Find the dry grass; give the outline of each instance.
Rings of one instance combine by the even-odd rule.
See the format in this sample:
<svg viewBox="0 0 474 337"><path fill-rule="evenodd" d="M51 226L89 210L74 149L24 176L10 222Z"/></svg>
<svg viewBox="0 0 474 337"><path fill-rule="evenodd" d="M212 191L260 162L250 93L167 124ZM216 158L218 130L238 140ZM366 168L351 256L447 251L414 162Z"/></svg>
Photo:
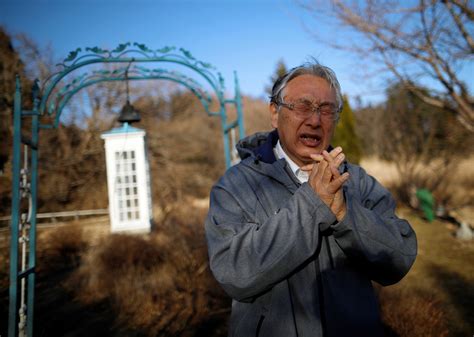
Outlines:
<svg viewBox="0 0 474 337"><path fill-rule="evenodd" d="M260 99L253 99L249 97L243 97L244 122L246 134L250 135L256 132L269 131L273 129L270 122L270 118L269 105L268 101L264 101Z"/></svg>
<svg viewBox="0 0 474 337"><path fill-rule="evenodd" d="M208 269L202 224L205 208L195 208L190 201L176 207L165 216L152 234L144 236L108 235L92 240L90 229L86 230L76 224L46 231L40 235L36 314L37 318L35 329L37 335L58 336L216 336L225 336L230 301L212 278ZM419 255L410 273L397 285L379 289L382 315L389 336L409 337L414 336L466 336L474 331L474 318L471 310L474 306L474 296L468 291L474 286L474 266L471 262L474 256L474 244L457 241L452 235L452 229L439 221L428 223L419 218L414 212L404 209L402 213L413 225L417 233L419 244ZM7 298L5 291L1 298Z"/></svg>
<svg viewBox="0 0 474 337"><path fill-rule="evenodd" d="M40 231L38 242L38 262L35 334L42 336L212 336L225 336L230 302L212 277L208 268L203 226L207 203L207 199L196 199L186 194L162 208L157 220L156 230L152 234L144 236L116 235L97 235L83 222L57 228ZM457 241L452 234L452 229L442 222L426 223L415 212L404 209L401 214L411 222L418 236L419 254L414 266L405 279L396 285L378 290L383 318L389 336L469 336L474 330L474 297L470 291L474 284L474 244ZM6 334L8 268L3 269L0 275L2 314L0 334ZM460 163L458 175L466 181L457 183L459 196L469 194L461 187L473 185L469 161ZM385 165L375 162L378 166L364 164L368 171L385 183L395 179ZM8 265L8 248L3 246L0 263Z"/></svg>
<svg viewBox="0 0 474 337"><path fill-rule="evenodd" d="M381 303L384 320L399 336L470 336L474 330L474 296L470 290L474 285L474 266L472 262L474 255L474 242L461 242L453 237L453 228L445 223L438 221L430 223L423 220L412 211L404 210L402 215L408 219L414 228L417 235L419 249L417 259L412 269L404 279L396 285L382 289L380 293Z"/></svg>
<svg viewBox="0 0 474 337"><path fill-rule="evenodd" d="M73 224L69 226L62 226L53 231L42 232L39 238L39 243L41 248L38 252L37 260L46 260L48 264L39 265L39 273L43 270L49 271L50 270L59 270L63 268L74 268L78 267L81 261L81 256L84 254L88 247L87 239L84 235L83 229L78 224Z"/></svg>
<svg viewBox="0 0 474 337"><path fill-rule="evenodd" d="M402 282L392 287L384 288L380 291L381 307L385 323L400 336L470 336L474 330L474 316L471 312L474 307L474 297L469 290L474 287L474 268L471 262L474 258L474 243L458 241L453 235L456 228L446 223L435 220L432 224L421 219L416 212L405 209L402 213L411 223L417 234L419 249L418 257L411 271ZM437 190L434 194L437 204L446 203L451 214L464 221L474 225L474 158L470 157L460 162L442 189ZM372 158L365 158L361 164L368 172L389 188L395 187L399 180L395 165ZM436 175L428 166L425 170L427 176Z"/></svg>
<svg viewBox="0 0 474 337"><path fill-rule="evenodd" d="M229 302L217 286L208 269L206 252L202 227L195 223L183 223L178 220L179 214L167 218L165 223L160 225L158 230L149 236L134 236L122 234L112 235L103 239L87 253L79 269L71 275L66 284L67 288L75 294L76 300L85 305L94 305L105 301L110 304L116 315L116 325L137 331L147 336L197 336L196 331L203 329L212 329L207 326L213 314L226 308ZM223 328L208 332L217 336Z"/></svg>
<svg viewBox="0 0 474 337"><path fill-rule="evenodd" d="M193 213L191 203L187 203L182 207L167 215L152 234L140 236L120 234L92 236L92 232L74 224L51 229L43 230L38 240L38 264L35 318L35 335L48 336L210 336L226 336L226 319L230 302L211 276L207 262L207 255L202 224L205 210L201 208ZM6 334L7 300L7 290L2 288L1 299L6 302L3 307L0 334ZM2 277L2 284L9 284L6 272ZM2 260L8 255L5 249L2 253Z"/></svg>
<svg viewBox="0 0 474 337"><path fill-rule="evenodd" d="M453 172L447 175L441 185L436 190L432 191L436 201L437 205L442 205L458 218L469 223L474 226L474 157L471 156L459 162ZM394 193L396 194L397 185L400 180L399 174L394 164L372 157L370 158L365 158L361 161L361 165L366 171ZM424 179L429 180L437 177L438 172L432 167L424 167L418 166L416 170L423 173Z"/></svg>
<svg viewBox="0 0 474 337"><path fill-rule="evenodd" d="M429 294L414 293L404 289L388 288L379 291L380 304L383 321L387 328L387 336L393 336L416 337L444 337L448 336L447 317L446 313L442 310L441 302Z"/></svg>

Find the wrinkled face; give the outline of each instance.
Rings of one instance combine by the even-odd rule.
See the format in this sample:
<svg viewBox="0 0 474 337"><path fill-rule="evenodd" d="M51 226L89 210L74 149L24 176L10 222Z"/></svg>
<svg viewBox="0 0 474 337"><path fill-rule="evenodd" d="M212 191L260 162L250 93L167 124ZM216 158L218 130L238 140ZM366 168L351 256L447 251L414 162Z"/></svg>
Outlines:
<svg viewBox="0 0 474 337"><path fill-rule="evenodd" d="M336 121L329 119L321 119L316 112L306 119L296 116L294 112L283 106L279 109L275 104L271 104L270 109L272 126L278 129L279 139L283 148L288 155L297 165L301 166L313 162L309 154L318 154L329 147L332 138ZM325 79L311 75L305 74L297 77L288 82L286 87L282 93L282 98L285 103L290 103L300 101L309 101L316 105L327 104L327 103L336 105L336 94Z"/></svg>

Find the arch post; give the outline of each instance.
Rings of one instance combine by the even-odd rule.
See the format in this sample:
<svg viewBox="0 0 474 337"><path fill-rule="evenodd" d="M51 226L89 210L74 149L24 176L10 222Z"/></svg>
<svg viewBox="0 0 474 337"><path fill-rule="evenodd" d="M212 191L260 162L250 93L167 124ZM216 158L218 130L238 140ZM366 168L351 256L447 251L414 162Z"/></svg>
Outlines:
<svg viewBox="0 0 474 337"><path fill-rule="evenodd" d="M33 332L35 269L36 265L36 226L38 155L39 125L38 106L39 102L38 95L38 86L36 82L33 88L33 95L34 107L32 111L25 111L21 109L22 102L21 83L17 75L14 102L14 121L12 175L12 210L10 227L11 231L10 254L9 321L8 337L18 336L32 336ZM23 122L27 117L31 117L31 131L30 138L21 134ZM24 198L27 209L22 209L21 202ZM21 166L22 162L21 155L23 154L23 169ZM23 153L21 149L23 144Z"/></svg>
<svg viewBox="0 0 474 337"><path fill-rule="evenodd" d="M72 97L83 88L105 81L124 81L128 70L128 80L153 80L160 79L169 80L185 86L198 98L209 116L220 116L224 141L224 155L227 169L232 165L231 147L236 141L229 142L229 132L239 127L239 139L244 136L244 131L241 99L237 76L235 72L235 95L233 100L225 100L224 95L224 81L220 73L212 66L193 57L190 52L182 48L168 47L152 50L143 44L135 43L123 43L111 51L97 47L73 50L59 66L63 69L48 78L42 86L41 95L37 82L33 90L33 111L22 110L22 93L20 80L17 75L15 89L13 123L12 192L10 262L9 315L8 337L33 336L34 297L36 257L36 226L38 167L38 146L40 139L39 130L59 127L61 112ZM130 68L131 63L142 64L160 63L177 65L190 70L200 78L201 82L176 71L158 68L136 67ZM68 82L65 77L74 71L96 64L108 64L128 63L127 67L118 68L113 70L96 70L89 73L84 72ZM22 119L31 118L31 131L30 138L22 137L24 128ZM237 119L229 123L226 104L235 104ZM219 102L219 112L210 111L213 95ZM41 117L47 115L54 117L52 123L41 124ZM27 211L22 213L22 199L26 200L23 204L27 204ZM212 96L206 87L211 88ZM22 153L24 157L22 167Z"/></svg>

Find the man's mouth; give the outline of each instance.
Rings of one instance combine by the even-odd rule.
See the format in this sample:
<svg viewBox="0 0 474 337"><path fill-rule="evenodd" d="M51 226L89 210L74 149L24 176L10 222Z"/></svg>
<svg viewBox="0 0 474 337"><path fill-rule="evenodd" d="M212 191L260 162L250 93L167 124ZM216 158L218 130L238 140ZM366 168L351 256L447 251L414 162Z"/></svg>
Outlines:
<svg viewBox="0 0 474 337"><path fill-rule="evenodd" d="M321 136L314 134L305 134L307 133L299 135L300 140L305 146L312 147L316 147L320 144L321 140Z"/></svg>

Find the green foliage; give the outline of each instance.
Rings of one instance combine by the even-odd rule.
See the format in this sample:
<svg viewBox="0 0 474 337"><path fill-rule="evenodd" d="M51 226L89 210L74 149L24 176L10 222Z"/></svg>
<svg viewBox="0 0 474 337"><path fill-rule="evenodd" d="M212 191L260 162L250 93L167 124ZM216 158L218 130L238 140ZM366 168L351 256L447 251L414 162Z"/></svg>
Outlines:
<svg viewBox="0 0 474 337"><path fill-rule="evenodd" d="M336 126L335 132L332 143L334 147L338 146L342 147L348 161L352 163L359 163L361 158L361 142L357 135L355 131L355 121L353 112L349 104L348 100L346 96L344 96L343 101L343 109L340 115L340 118Z"/></svg>
<svg viewBox="0 0 474 337"><path fill-rule="evenodd" d="M270 83L267 87L266 85L265 91L270 95L272 90L273 85L276 81L279 78L288 72L288 69L285 64L282 58L277 63L276 65L274 74L270 77Z"/></svg>

